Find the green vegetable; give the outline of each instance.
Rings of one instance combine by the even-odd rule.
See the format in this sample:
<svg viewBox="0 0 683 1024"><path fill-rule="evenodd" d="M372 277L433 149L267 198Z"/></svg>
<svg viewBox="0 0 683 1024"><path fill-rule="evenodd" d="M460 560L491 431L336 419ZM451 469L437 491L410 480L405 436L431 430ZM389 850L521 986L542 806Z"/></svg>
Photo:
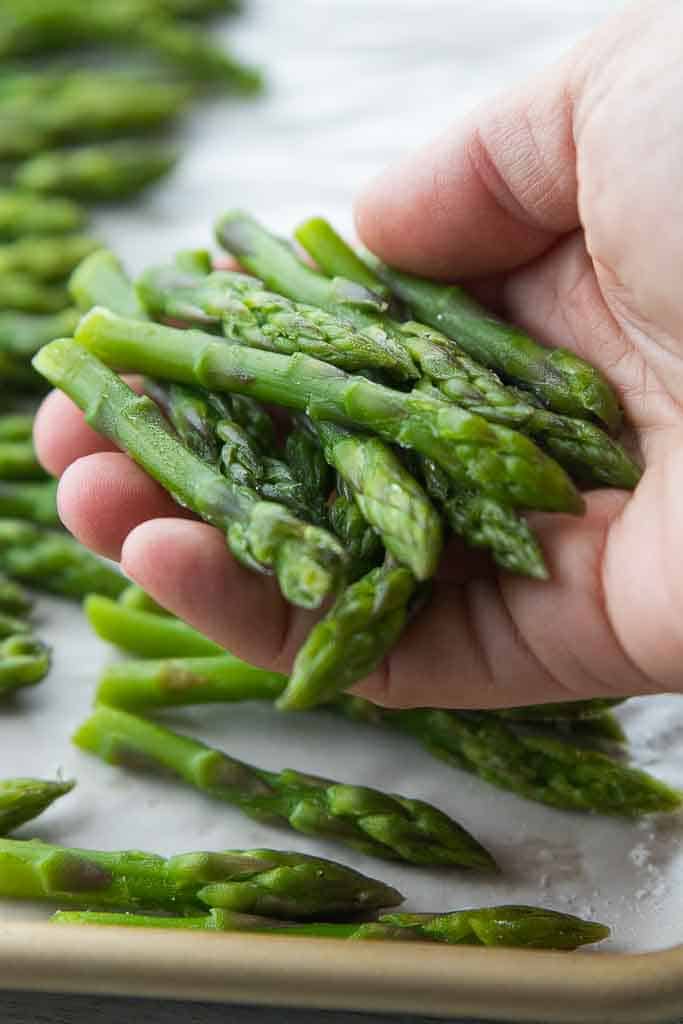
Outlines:
<svg viewBox="0 0 683 1024"><path fill-rule="evenodd" d="M42 349L35 358L34 365L52 384L62 389L85 411L87 422L95 429L114 440L179 501L225 532L231 551L245 564L260 571L272 570L277 574L283 594L293 603L306 607L316 607L337 588L344 569L344 552L332 535L293 517L283 506L260 500L255 492L225 479L171 437L157 408L148 397L136 395L120 378L72 340L60 340ZM129 321L143 328L158 326Z"/></svg>
<svg viewBox="0 0 683 1024"><path fill-rule="evenodd" d="M41 814L58 798L70 792L76 786L74 781L50 781L28 778L0 780L0 836L6 835Z"/></svg>
<svg viewBox="0 0 683 1024"><path fill-rule="evenodd" d="M73 736L76 745L112 763L135 769L168 770L207 795L234 805L258 821L285 825L311 836L340 840L368 855L417 864L488 868L496 867L491 857L469 834L446 815L425 802L385 794L371 788L338 783L288 769L277 772L256 768L199 742L122 711L100 706Z"/></svg>
<svg viewBox="0 0 683 1024"><path fill-rule="evenodd" d="M37 281L28 274L16 272L3 274L0 278L0 309L35 314L53 314L64 310L69 304L69 297L66 289L58 285L50 285ZM0 382L3 374L0 373Z"/></svg>
<svg viewBox="0 0 683 1024"><path fill-rule="evenodd" d="M40 236L68 234L82 229L87 220L87 214L85 210L72 201L61 197L43 198L32 193L13 189L0 189L0 239L10 241L28 236Z"/></svg>
<svg viewBox="0 0 683 1024"><path fill-rule="evenodd" d="M0 480L0 517L15 517L31 521L46 526L58 526L60 522L56 504L57 482L52 480L38 483L11 483Z"/></svg>
<svg viewBox="0 0 683 1024"><path fill-rule="evenodd" d="M376 432L386 440L410 447L435 460L462 486L474 486L493 497L517 506L578 513L583 509L583 501L562 469L524 436L442 402L413 393L401 393L300 354L285 356L222 343L203 333L126 320L97 307L83 319L76 334L77 340L97 356L121 369L146 373L153 377L245 394L260 400L306 411L315 419L325 419ZM36 369L45 368L55 347L54 342L36 357Z"/></svg>
<svg viewBox="0 0 683 1024"><path fill-rule="evenodd" d="M32 439L15 441L0 441L0 480L30 480L43 479L46 474L36 457Z"/></svg>
<svg viewBox="0 0 683 1024"><path fill-rule="evenodd" d="M21 633L0 641L0 697L23 687L34 685L42 681L50 668L50 652L47 646L29 634Z"/></svg>
<svg viewBox="0 0 683 1024"><path fill-rule="evenodd" d="M185 853L166 859L155 854L133 851L104 852L63 848L38 841L0 840L0 897L49 901L83 907L185 911L215 908L295 918L352 916L382 907L397 905L403 899L396 890L334 862L297 853L261 850Z"/></svg>
<svg viewBox="0 0 683 1024"><path fill-rule="evenodd" d="M100 243L87 235L64 235L23 238L0 245L0 274L26 274L37 280L49 282L58 281L69 275L83 259L99 247Z"/></svg>
<svg viewBox="0 0 683 1024"><path fill-rule="evenodd" d="M110 309L124 316L145 319L146 315L138 300L133 286L127 277L118 258L108 250L100 249L86 258L73 273L69 282L69 291L80 312L86 312L97 305L106 303ZM61 332L64 336L73 332Z"/></svg>
<svg viewBox="0 0 683 1024"><path fill-rule="evenodd" d="M89 622L98 636L128 652L143 657L159 658L165 655L191 658L223 654L223 649L178 619L128 607L106 597L92 594L85 599L84 609Z"/></svg>
<svg viewBox="0 0 683 1024"><path fill-rule="evenodd" d="M32 600L21 586L0 573L0 610L3 614L24 616L28 614L32 606Z"/></svg>
<svg viewBox="0 0 683 1024"><path fill-rule="evenodd" d="M17 312L0 312L0 353L6 353L19 359L29 359L45 344L56 338L73 333L80 319L78 312L70 307L54 314L36 314Z"/></svg>

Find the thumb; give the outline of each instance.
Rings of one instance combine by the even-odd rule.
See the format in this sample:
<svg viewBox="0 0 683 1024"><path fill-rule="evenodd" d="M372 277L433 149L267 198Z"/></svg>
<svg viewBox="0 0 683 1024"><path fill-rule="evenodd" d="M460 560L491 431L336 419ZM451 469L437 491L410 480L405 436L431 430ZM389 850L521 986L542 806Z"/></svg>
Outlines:
<svg viewBox="0 0 683 1024"><path fill-rule="evenodd" d="M434 143L381 175L361 196L356 205L357 231L368 248L392 265L426 276L452 278L484 275L513 268L535 258L552 245L559 235L578 227L576 159L573 138L573 115L579 84L575 60L571 57L514 93L501 97L476 112L465 125L456 127Z"/></svg>

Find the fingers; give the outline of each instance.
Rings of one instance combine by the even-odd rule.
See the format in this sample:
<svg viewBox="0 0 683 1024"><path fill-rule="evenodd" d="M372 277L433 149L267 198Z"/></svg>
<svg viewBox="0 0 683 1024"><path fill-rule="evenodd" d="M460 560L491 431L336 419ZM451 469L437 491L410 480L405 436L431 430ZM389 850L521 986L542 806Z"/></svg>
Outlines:
<svg viewBox="0 0 683 1024"><path fill-rule="evenodd" d="M503 96L476 113L465 126L456 128L441 139L380 176L359 199L356 210L357 228L363 242L386 262L418 274L449 279L493 273L523 264L547 249L559 235L578 227L576 163L572 124L575 91L579 88L572 61L568 59L518 92Z"/></svg>
<svg viewBox="0 0 683 1024"><path fill-rule="evenodd" d="M276 581L244 568L232 557L220 532L206 524L174 519L148 521L132 531L126 539L122 551L122 566L125 572L165 607L238 656L259 666L278 671L288 671L316 616L286 604L280 595Z"/></svg>
<svg viewBox="0 0 683 1024"><path fill-rule="evenodd" d="M163 489L125 455L119 452L99 452L78 458L67 467L61 479L58 492L58 507L61 520L81 543L103 556L116 560L120 560L123 543L130 532L144 521L170 516L181 516L185 514Z"/></svg>
<svg viewBox="0 0 683 1024"><path fill-rule="evenodd" d="M82 413L78 408L66 395L59 391L52 391L42 403L36 416L34 427L34 443L38 458L45 469L54 476L59 477L69 465L77 459L97 452L118 450L114 444L91 429L86 423Z"/></svg>
<svg viewBox="0 0 683 1024"><path fill-rule="evenodd" d="M355 691L387 707L429 706L459 708L486 708L575 699L600 695L623 695L653 691L654 684L625 653L605 607L602 578L606 534L628 498L623 494L603 491L590 494L587 517L581 521L568 517L540 517L536 524L549 565L552 580L544 584L502 574L496 579L474 579L461 586L444 585L438 589L428 610L411 625L381 671Z"/></svg>

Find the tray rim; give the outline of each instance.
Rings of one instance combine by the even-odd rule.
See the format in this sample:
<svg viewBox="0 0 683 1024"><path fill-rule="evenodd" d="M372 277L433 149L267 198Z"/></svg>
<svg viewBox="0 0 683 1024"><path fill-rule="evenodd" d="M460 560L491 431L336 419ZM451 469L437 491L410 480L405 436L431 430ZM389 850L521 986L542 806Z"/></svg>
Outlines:
<svg viewBox="0 0 683 1024"><path fill-rule="evenodd" d="M0 990L12 990L159 998L194 1001L404 1014L450 1018L475 1017L505 1021L526 1021L543 1018L544 1024L668 1024L683 1014L683 945L659 952L597 954L436 947L430 944L346 943L342 941L269 936L171 932L160 928L141 932L129 928L7 922L0 925Z"/></svg>

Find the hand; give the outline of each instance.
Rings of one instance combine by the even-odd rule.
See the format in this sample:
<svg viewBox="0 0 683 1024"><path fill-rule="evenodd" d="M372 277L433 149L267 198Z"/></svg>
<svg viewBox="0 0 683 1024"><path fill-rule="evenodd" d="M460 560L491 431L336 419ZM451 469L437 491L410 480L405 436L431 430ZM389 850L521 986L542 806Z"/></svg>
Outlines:
<svg viewBox="0 0 683 1024"><path fill-rule="evenodd" d="M408 270L449 279L472 278L474 288L545 343L569 346L602 368L618 391L647 469L634 495L609 490L590 493L584 519L534 516L553 578L544 584L451 562L436 584L431 605L409 628L387 664L357 690L387 706L482 707L683 689L683 360L683 302L680 285L683 257L683 123L680 40L683 36L683 10L672 0L642 3L603 27L550 72L478 112L471 121L377 182L358 203L358 229L367 246L388 261ZM167 607L249 661L286 671L312 620L310 615L284 605L273 582L251 574L231 560L222 537L211 527L183 518L169 497L139 469L86 427L79 412L62 395L47 398L35 428L39 453L47 469L62 476L58 501L64 522L87 546L121 561L127 573Z"/></svg>

